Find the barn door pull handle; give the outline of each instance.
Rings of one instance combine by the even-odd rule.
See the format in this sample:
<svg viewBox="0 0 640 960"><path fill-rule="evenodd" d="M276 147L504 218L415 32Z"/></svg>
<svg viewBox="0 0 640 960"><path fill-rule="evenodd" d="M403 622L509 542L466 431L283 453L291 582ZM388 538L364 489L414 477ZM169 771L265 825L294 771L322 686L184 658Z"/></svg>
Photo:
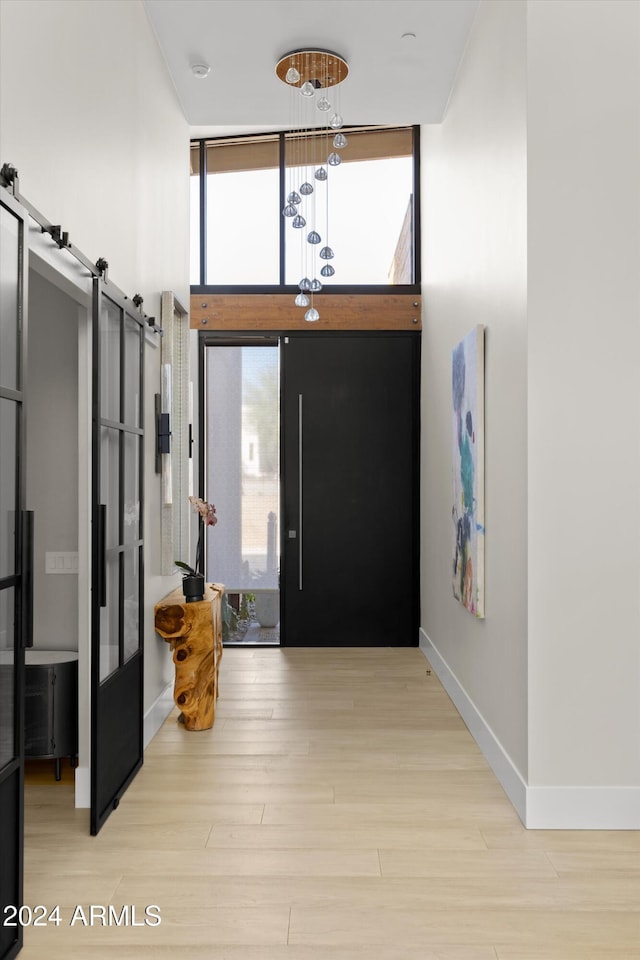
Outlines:
<svg viewBox="0 0 640 960"><path fill-rule="evenodd" d="M299 590L303 591L303 395L299 393L298 400L298 434L299 456L298 473L299 495L298 545L299 557Z"/></svg>
<svg viewBox="0 0 640 960"><path fill-rule="evenodd" d="M106 541L106 514L107 508L105 504L98 504L98 527L97 572L98 601L100 607L107 607L107 601Z"/></svg>
<svg viewBox="0 0 640 960"><path fill-rule="evenodd" d="M21 643L24 648L31 648L33 644L33 583L34 561L34 511L22 511L22 562L21 617Z"/></svg>

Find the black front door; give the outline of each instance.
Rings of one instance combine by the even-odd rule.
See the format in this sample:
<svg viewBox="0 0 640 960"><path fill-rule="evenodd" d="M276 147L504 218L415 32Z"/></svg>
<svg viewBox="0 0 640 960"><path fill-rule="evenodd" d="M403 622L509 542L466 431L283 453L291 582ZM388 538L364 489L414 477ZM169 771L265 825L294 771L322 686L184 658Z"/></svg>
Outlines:
<svg viewBox="0 0 640 960"><path fill-rule="evenodd" d="M31 593L31 525L24 522L25 469L24 372L26 368L26 293L25 216L21 206L7 195L0 200L0 666L0 959L5 960L16 955L22 946L22 933L16 912L22 904L24 828L23 823L23 747L24 647L30 643Z"/></svg>
<svg viewBox="0 0 640 960"><path fill-rule="evenodd" d="M141 319L131 302L113 291L105 280L94 280L93 476L92 545L92 692L91 833L96 834L141 765L143 753L143 664L142 660L143 552L143 402L144 331Z"/></svg>
<svg viewBox="0 0 640 960"><path fill-rule="evenodd" d="M286 645L353 646L416 645L418 638L418 549L419 337L414 334L314 334L286 336L282 350L282 474L284 483L282 643Z"/></svg>

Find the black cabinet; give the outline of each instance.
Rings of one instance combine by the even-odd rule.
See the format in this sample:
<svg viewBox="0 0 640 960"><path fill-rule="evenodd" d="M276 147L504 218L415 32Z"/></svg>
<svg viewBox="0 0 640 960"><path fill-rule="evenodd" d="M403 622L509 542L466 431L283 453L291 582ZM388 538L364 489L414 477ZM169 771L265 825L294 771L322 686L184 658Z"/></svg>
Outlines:
<svg viewBox="0 0 640 960"><path fill-rule="evenodd" d="M78 748L78 712L77 705L78 675L77 652L28 649L25 654L25 756L31 758L50 758L55 760L56 780L60 779L60 759L68 756L75 764Z"/></svg>

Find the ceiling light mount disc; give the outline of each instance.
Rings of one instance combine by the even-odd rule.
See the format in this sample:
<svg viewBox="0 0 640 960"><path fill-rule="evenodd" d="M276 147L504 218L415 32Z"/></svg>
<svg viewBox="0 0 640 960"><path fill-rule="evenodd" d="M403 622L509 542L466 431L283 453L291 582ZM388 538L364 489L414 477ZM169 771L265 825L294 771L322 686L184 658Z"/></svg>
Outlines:
<svg viewBox="0 0 640 960"><path fill-rule="evenodd" d="M346 60L340 55L332 51L319 49L301 49L288 52L282 56L276 64L275 71L279 79L291 86L301 87L305 82L310 81L316 89L326 88L339 84L347 77L349 70ZM286 79L286 75L291 67L295 68L299 75L299 80L290 85Z"/></svg>

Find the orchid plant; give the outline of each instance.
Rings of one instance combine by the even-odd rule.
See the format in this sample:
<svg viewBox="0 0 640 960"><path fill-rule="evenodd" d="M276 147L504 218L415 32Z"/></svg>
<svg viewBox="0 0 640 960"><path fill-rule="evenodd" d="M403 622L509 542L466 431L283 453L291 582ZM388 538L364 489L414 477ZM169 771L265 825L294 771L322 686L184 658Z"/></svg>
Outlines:
<svg viewBox="0 0 640 960"><path fill-rule="evenodd" d="M175 560L175 565L188 574L194 576L203 575L204 571L204 526L215 526L218 521L216 513L216 509L214 505L198 497L190 496L189 499L193 509L199 515L198 532L198 538L196 550L196 559L193 567L182 561Z"/></svg>

